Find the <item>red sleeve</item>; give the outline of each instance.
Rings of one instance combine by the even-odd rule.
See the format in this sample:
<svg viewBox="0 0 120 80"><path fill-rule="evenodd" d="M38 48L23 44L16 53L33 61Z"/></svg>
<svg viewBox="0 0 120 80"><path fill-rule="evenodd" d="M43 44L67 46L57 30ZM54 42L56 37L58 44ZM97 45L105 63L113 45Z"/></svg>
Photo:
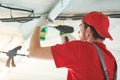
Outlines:
<svg viewBox="0 0 120 80"><path fill-rule="evenodd" d="M76 60L75 57L75 53L76 53L75 49L74 45L75 47L75 42L69 42L62 44L58 44L54 46L51 47L52 53L56 66L57 67L68 67L74 65L76 61L74 60Z"/></svg>

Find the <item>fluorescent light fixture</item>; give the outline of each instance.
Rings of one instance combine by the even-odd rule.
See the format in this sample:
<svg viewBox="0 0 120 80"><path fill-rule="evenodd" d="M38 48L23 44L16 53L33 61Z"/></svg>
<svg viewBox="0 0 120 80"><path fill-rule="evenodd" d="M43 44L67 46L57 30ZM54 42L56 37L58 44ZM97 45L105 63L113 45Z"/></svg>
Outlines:
<svg viewBox="0 0 120 80"><path fill-rule="evenodd" d="M49 13L48 15L48 19L53 20L59 15L62 11L72 0L59 0L59 1L55 6Z"/></svg>

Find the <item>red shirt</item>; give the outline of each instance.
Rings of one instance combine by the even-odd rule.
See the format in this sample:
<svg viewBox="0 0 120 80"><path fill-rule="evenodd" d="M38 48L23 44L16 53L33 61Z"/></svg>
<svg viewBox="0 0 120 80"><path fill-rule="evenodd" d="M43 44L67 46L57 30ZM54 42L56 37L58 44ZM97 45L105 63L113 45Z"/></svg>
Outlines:
<svg viewBox="0 0 120 80"><path fill-rule="evenodd" d="M71 41L73 42L69 42L62 44L58 44L54 46L51 47L53 57L57 68L64 67L68 68L68 73L67 80L105 80L104 73L102 69L102 66L99 59L98 54L95 48L92 44L88 42L76 41ZM102 51L103 55L105 59L105 62L106 64L109 77L109 80L113 80L114 73L115 67L115 59L112 54L108 51L103 43L94 43L99 46L99 47Z"/></svg>

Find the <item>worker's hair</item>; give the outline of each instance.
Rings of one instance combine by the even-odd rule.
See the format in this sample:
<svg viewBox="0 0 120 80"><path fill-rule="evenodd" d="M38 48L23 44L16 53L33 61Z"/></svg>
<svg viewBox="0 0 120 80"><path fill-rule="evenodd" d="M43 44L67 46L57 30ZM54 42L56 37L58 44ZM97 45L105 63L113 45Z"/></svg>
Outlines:
<svg viewBox="0 0 120 80"><path fill-rule="evenodd" d="M93 34L93 38L96 39L101 38L99 39L105 40L105 38L99 35L95 29L93 29L95 28L91 26L84 22L83 23L85 27L85 29L87 29L87 27L91 27L90 28Z"/></svg>

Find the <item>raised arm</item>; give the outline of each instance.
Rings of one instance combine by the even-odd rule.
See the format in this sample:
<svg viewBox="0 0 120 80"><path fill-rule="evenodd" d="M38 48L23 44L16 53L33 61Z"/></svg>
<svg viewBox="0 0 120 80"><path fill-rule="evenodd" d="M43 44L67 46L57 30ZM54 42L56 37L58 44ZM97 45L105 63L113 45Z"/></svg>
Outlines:
<svg viewBox="0 0 120 80"><path fill-rule="evenodd" d="M40 20L37 26L35 27L32 35L30 41L29 51L30 51L29 55L32 57L44 59L52 59L53 57L52 56L51 47L41 47L40 41L39 40L41 27L42 27L46 25L48 23L46 19L46 15L42 15L44 16L41 16Z"/></svg>

